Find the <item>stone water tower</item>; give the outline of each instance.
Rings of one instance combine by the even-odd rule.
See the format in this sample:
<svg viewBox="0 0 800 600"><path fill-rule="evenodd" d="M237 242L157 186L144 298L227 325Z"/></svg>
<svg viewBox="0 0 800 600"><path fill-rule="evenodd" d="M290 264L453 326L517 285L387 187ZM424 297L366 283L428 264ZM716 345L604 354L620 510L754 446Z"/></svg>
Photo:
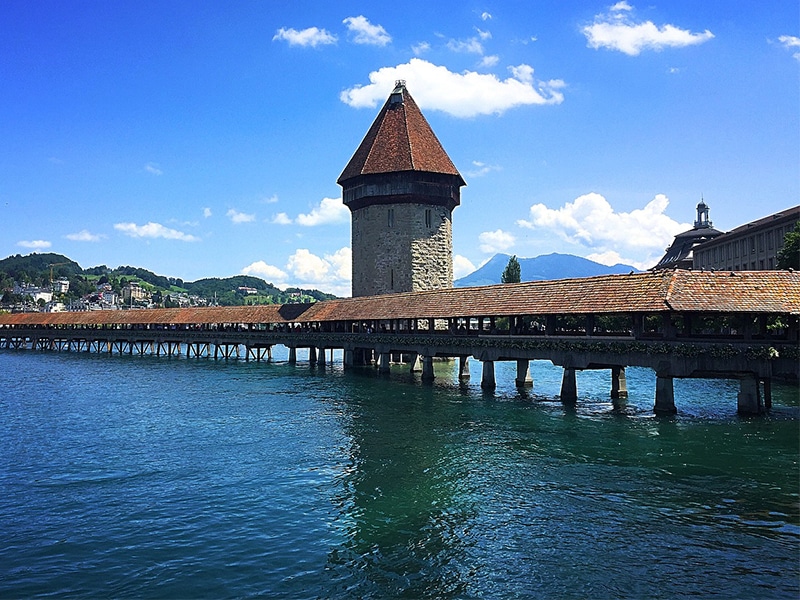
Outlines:
<svg viewBox="0 0 800 600"><path fill-rule="evenodd" d="M460 187L466 184L406 88L404 80L398 82L358 148L337 181L343 187L343 201L352 213L351 245L352 249L352 297L453 287L452 212L460 203Z"/></svg>

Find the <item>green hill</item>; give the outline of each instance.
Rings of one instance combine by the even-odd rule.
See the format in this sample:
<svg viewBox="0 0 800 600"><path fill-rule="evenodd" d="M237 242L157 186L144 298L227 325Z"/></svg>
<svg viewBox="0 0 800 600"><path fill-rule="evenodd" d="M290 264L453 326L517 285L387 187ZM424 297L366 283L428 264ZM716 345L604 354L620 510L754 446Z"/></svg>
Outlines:
<svg viewBox="0 0 800 600"><path fill-rule="evenodd" d="M0 291L6 304L23 301L11 294L14 284L29 284L41 287L47 286L54 280L65 277L70 281L69 292L61 299L70 301L94 294L98 284L108 284L117 294L130 282L138 283L152 294L154 302L163 305L176 305L177 299L184 296L194 297L194 304L240 305L249 304L282 304L294 302L312 302L337 297L314 289L291 288L282 290L260 278L242 275L225 278L205 278L190 283L177 278L165 277L139 267L123 266L112 269L104 265L84 269L76 262L63 255L53 253L33 254L23 256L19 254L0 260Z"/></svg>

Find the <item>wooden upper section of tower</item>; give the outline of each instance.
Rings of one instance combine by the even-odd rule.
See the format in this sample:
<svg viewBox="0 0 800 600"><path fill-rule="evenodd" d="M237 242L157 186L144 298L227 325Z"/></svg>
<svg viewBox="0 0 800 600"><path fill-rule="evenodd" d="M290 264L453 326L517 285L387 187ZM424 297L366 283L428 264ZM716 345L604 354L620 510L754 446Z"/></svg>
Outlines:
<svg viewBox="0 0 800 600"><path fill-rule="evenodd" d="M444 149L417 105L407 90L403 81L398 82L359 146L337 181L343 187L347 187L347 182L360 176L412 172L440 174L457 178L457 185L464 186L465 182Z"/></svg>

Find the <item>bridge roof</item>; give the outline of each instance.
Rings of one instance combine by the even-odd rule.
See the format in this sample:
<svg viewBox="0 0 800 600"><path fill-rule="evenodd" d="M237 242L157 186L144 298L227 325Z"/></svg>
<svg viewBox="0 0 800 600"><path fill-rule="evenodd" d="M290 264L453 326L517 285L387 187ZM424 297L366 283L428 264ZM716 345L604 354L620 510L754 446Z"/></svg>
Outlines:
<svg viewBox="0 0 800 600"><path fill-rule="evenodd" d="M800 273L784 271L708 272L675 270L573 279L531 282L331 300L317 303L236 307L219 307L49 313L24 313L0 315L0 324L28 325L179 324L316 322L427 318L565 314L617 314L675 312L778 314L800 315Z"/></svg>
<svg viewBox="0 0 800 600"><path fill-rule="evenodd" d="M568 314L619 314L665 312L682 312L796 314L800 314L800 274L786 271L710 272L675 270L630 274L473 287L355 298L317 304L314 313L317 320L343 320L412 318L416 317L439 318L451 317Z"/></svg>

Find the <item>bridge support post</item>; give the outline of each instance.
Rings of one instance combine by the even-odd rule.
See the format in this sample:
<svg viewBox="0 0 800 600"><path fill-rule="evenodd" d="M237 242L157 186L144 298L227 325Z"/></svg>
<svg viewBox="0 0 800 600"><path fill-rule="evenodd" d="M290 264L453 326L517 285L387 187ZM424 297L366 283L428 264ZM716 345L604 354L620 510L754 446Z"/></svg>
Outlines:
<svg viewBox="0 0 800 600"><path fill-rule="evenodd" d="M314 346L309 346L308 353L309 364L313 365L317 363L317 348Z"/></svg>
<svg viewBox="0 0 800 600"><path fill-rule="evenodd" d="M296 364L297 360L296 348L294 347L290 347L289 349L289 353L288 362L291 364Z"/></svg>
<svg viewBox="0 0 800 600"><path fill-rule="evenodd" d="M482 364L482 373L481 388L485 390L494 390L496 387L494 361L486 360Z"/></svg>
<svg viewBox="0 0 800 600"><path fill-rule="evenodd" d="M745 415L756 415L761 413L764 409L759 391L758 379L753 375L745 375L740 378L740 389L738 395L738 400L737 413Z"/></svg>
<svg viewBox="0 0 800 600"><path fill-rule="evenodd" d="M658 375L657 373L654 411L657 414L669 415L677 413L674 401L674 393L673 378L668 375Z"/></svg>
<svg viewBox="0 0 800 600"><path fill-rule="evenodd" d="M353 349L349 349L345 348L343 351L343 363L345 368L354 367L354 353Z"/></svg>
<svg viewBox="0 0 800 600"><path fill-rule="evenodd" d="M321 346L318 350L318 355L317 360L319 365L321 366L325 366L326 364L325 348Z"/></svg>
<svg viewBox="0 0 800 600"><path fill-rule="evenodd" d="M379 365L378 363L379 372L386 374L390 373L391 353L387 352L381 352L379 355Z"/></svg>
<svg viewBox="0 0 800 600"><path fill-rule="evenodd" d="M764 406L767 410L772 408L772 400L771 379L766 377L763 381L763 394Z"/></svg>
<svg viewBox="0 0 800 600"><path fill-rule="evenodd" d="M433 356L423 356L422 359L422 381L426 382L430 382L434 381Z"/></svg>
<svg viewBox="0 0 800 600"><path fill-rule="evenodd" d="M619 399L628 398L627 384L626 381L625 367L621 366L613 366L611 370L611 399Z"/></svg>
<svg viewBox="0 0 800 600"><path fill-rule="evenodd" d="M470 379L470 372L469 367L468 356L461 355L459 358L459 381L465 381Z"/></svg>
<svg viewBox="0 0 800 600"><path fill-rule="evenodd" d="M515 382L517 387L533 387L533 381L530 372L530 361L526 359L517 359L517 372Z"/></svg>
<svg viewBox="0 0 800 600"><path fill-rule="evenodd" d="M574 368L570 367L564 367L562 378L561 392L560 396L562 403L573 403L577 402L577 393L576 372Z"/></svg>

